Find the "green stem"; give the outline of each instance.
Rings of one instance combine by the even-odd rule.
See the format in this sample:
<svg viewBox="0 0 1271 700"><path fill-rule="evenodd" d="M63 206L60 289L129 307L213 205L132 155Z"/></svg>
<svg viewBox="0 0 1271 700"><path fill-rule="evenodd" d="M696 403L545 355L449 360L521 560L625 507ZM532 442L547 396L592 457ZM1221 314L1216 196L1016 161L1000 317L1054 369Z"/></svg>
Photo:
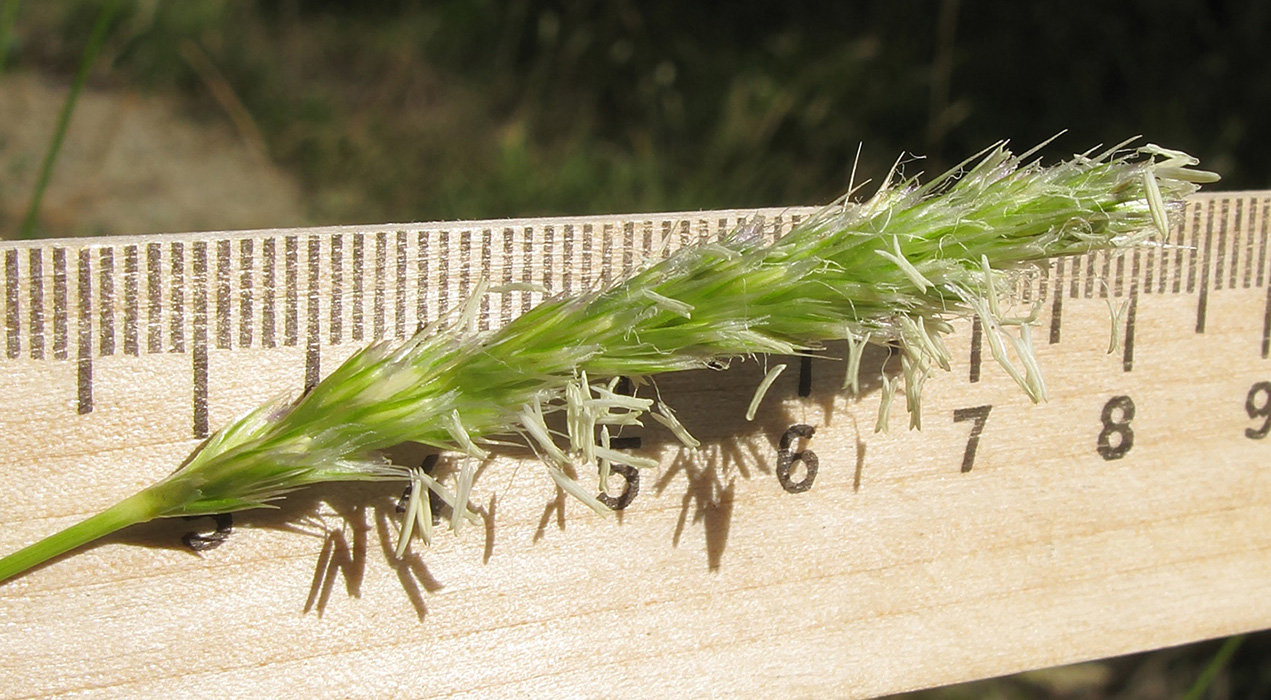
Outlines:
<svg viewBox="0 0 1271 700"><path fill-rule="evenodd" d="M1221 647L1184 697L1184 700L1199 700L1204 697L1215 679L1239 648L1244 640L1245 635L1237 635L1227 638Z"/></svg>
<svg viewBox="0 0 1271 700"><path fill-rule="evenodd" d="M112 20L120 4L118 0L108 0L101 8L89 39L86 45L70 90L58 117L53 136L46 154L23 222L19 232L19 239L34 238L36 223L43 196L51 178L53 168L65 138L78 98L97 55L105 39Z"/></svg>
<svg viewBox="0 0 1271 700"><path fill-rule="evenodd" d="M0 75L3 74L9 51L10 37L17 13L20 0L3 0L0 4Z"/></svg>
<svg viewBox="0 0 1271 700"><path fill-rule="evenodd" d="M159 516L165 504L164 494L158 488L153 487L142 491L87 519L5 557L0 560L0 583L62 554L112 533L127 526L151 520Z"/></svg>

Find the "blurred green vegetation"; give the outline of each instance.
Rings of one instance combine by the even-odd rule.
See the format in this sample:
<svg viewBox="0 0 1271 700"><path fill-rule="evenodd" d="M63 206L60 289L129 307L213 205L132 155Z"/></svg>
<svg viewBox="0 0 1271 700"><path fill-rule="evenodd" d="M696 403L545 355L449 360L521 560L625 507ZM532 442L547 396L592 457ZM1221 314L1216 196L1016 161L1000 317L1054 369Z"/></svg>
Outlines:
<svg viewBox="0 0 1271 700"><path fill-rule="evenodd" d="M1271 57L1262 45L1271 32L1271 3L1128 0L1124 2L1008 3L904 0L864 2L702 3L496 0L309 0L124 0L88 81L94 90L124 90L175 97L190 122L230 124L245 142L300 182L310 220L329 223L686 209L826 202L844 192L860 145L860 178L880 178L903 151L927 156L906 169L937 171L1002 138L1026 147L1068 129L1048 152L1057 156L1134 136L1189 151L1223 175L1225 189L1271 187ZM920 693L927 698L1149 698L1182 696L1212 660L1219 646L1211 643ZM0 0L0 81L19 71L70 83L100 12L101 0ZM1216 678L1209 697L1271 696L1271 635L1251 635ZM2 31L9 17L17 17L11 36Z"/></svg>
<svg viewBox="0 0 1271 700"><path fill-rule="evenodd" d="M1266 4L1169 0L1051 4L929 2L749 3L531 2L527 0L341 1L129 0L95 73L95 82L182 96L192 119L228 119L191 53L205 56L244 111L271 158L301 180L314 221L342 222L649 210L825 202L844 191L858 145L862 143L861 174L878 179L902 151L928 156L914 167L935 171L1000 138L1027 147L1068 128L1051 152L1060 155L1135 135L1193 153L1225 175L1225 188L1266 187L1271 179L1265 132L1271 108L1266 55L1260 44L1271 24ZM90 0L56 0L23 5L9 65L68 77L72 74L100 3Z"/></svg>

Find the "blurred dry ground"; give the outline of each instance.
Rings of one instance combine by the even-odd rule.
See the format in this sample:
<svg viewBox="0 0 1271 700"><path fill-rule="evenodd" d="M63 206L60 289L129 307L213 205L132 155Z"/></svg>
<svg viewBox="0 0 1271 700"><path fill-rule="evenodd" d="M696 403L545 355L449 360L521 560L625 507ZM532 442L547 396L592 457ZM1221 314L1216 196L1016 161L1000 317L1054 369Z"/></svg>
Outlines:
<svg viewBox="0 0 1271 700"><path fill-rule="evenodd" d="M61 236L82 236L106 233L129 234L302 225L306 223L301 189L290 174L268 161L221 120L194 120L172 98L120 88L106 90L89 88L81 97L41 210L42 227ZM6 75L0 82L0 230L13 230L22 217L68 87L63 82L31 73Z"/></svg>

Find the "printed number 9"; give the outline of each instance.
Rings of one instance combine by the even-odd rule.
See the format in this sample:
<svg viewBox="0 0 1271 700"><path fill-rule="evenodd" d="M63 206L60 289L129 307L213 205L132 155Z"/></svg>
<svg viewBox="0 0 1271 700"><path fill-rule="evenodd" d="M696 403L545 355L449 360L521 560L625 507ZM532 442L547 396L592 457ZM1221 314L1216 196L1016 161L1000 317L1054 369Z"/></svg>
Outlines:
<svg viewBox="0 0 1271 700"><path fill-rule="evenodd" d="M1119 459L1125 456L1133 446L1134 434L1130 424L1135 415L1135 406L1130 396L1115 396L1104 405L1101 415L1103 430L1098 434L1097 452L1105 460L1109 461ZM1118 436L1114 445L1112 435ZM1119 418L1114 418L1115 413L1119 413Z"/></svg>
<svg viewBox="0 0 1271 700"><path fill-rule="evenodd" d="M1250 419L1265 418L1263 424L1258 428L1246 428L1245 433L1246 437L1252 439L1264 439L1271 430L1271 382L1264 381L1254 384L1249 391L1245 403L1246 411ZM1258 395L1262 395L1262 400L1258 401Z"/></svg>

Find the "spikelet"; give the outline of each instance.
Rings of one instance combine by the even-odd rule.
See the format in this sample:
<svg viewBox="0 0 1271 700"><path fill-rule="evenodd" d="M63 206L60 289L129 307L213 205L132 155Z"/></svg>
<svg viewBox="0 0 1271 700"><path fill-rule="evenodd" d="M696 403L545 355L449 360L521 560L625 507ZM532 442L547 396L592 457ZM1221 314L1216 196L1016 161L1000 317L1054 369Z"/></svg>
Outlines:
<svg viewBox="0 0 1271 700"><path fill-rule="evenodd" d="M452 526L477 518L467 507L473 469L465 463L455 494L419 469L388 464L377 452L410 440L480 461L499 439L514 434L538 454L554 483L601 513L608 508L570 475L584 471L604 473L615 459L638 469L656 466L656 461L610 450L609 427L638 424L647 413L691 447L698 445L664 404L616 392L617 377L641 377L713 365L737 356L815 353L825 341L849 339L846 385L856 392L861 351L866 344L898 346L912 426L920 425L921 384L935 368L949 369L949 356L942 340L953 317L979 317L992 355L1034 401L1045 400L1046 389L1032 351L1029 320L1004 317L998 301L1014 275L1049 258L1140 244L1180 215L1183 198L1217 176L1192 169L1194 158L1155 146L1080 156L1052 166L1023 162L999 143L928 184L890 178L862 204L835 203L770 245L746 227L720 242L685 247L608 288L579 296L550 298L497 331L477 332L475 296L450 318L430 325L398 348L382 343L358 352L295 404L266 406L221 429L183 467L163 481L88 522L0 561L0 580L120 526L157 517L216 513L262 506L294 489L323 481L405 479L413 485L403 542L416 521L427 538L432 527L426 491L435 492L456 511ZM900 378L885 376L878 429L885 429ZM568 432L562 445L546 425L546 416L564 411Z"/></svg>

